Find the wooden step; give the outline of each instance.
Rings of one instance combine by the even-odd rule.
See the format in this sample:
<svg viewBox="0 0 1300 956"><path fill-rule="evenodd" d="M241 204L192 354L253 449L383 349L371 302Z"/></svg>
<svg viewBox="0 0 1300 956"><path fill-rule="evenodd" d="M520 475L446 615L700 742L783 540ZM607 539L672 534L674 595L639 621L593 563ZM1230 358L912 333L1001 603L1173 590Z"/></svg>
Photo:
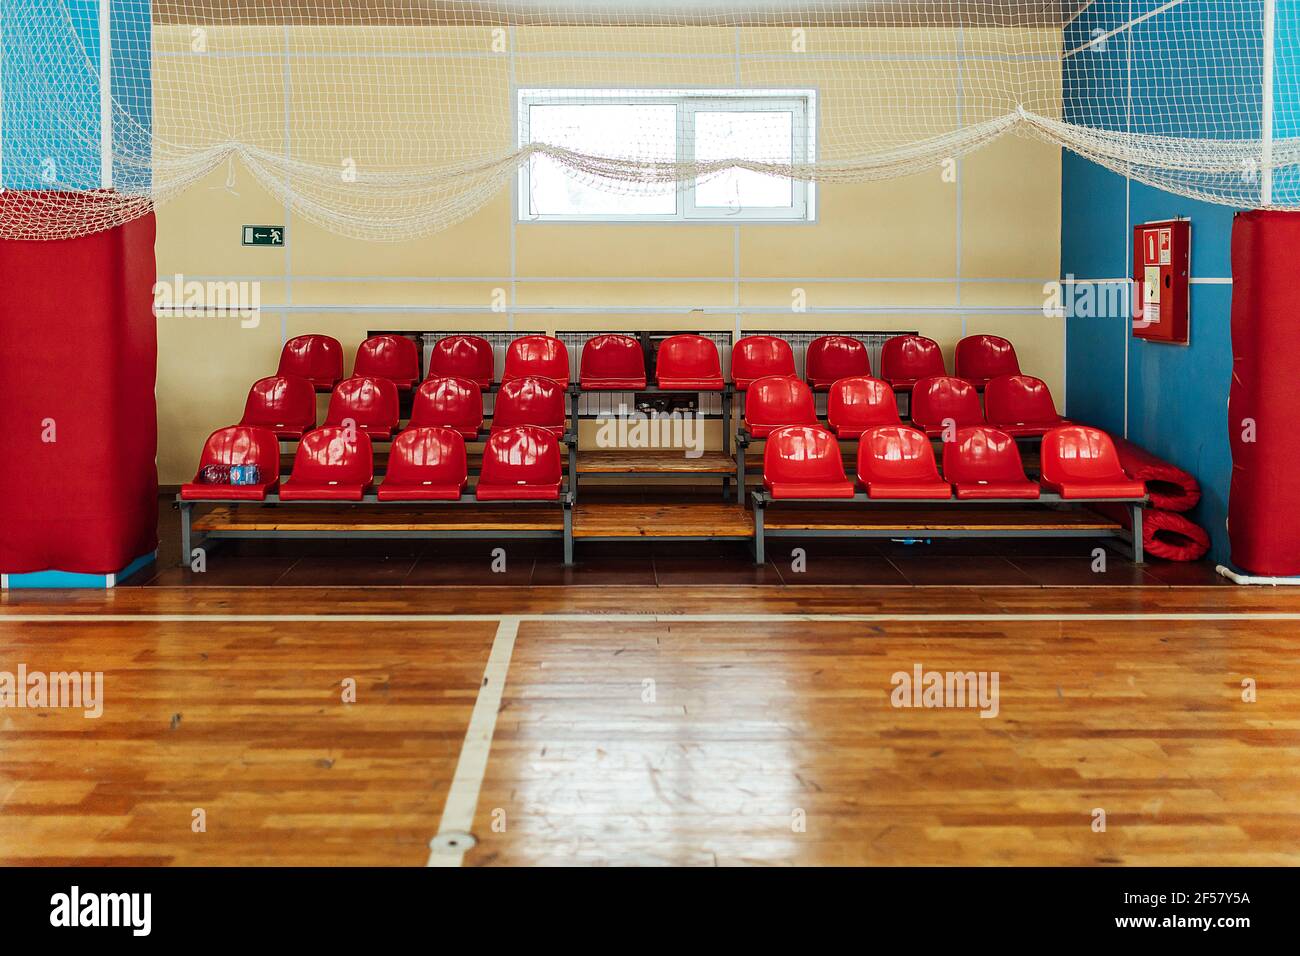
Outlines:
<svg viewBox="0 0 1300 956"><path fill-rule="evenodd" d="M698 501L668 504L600 502L580 499L574 509L573 528L574 538L751 538L753 534L752 514L737 505L722 502Z"/></svg>
<svg viewBox="0 0 1300 956"><path fill-rule="evenodd" d="M697 458L687 458L682 450L637 450L612 449L608 450L579 450L577 461L577 474L663 474L678 475L685 474L734 475L736 467L734 459L720 451L707 451Z"/></svg>

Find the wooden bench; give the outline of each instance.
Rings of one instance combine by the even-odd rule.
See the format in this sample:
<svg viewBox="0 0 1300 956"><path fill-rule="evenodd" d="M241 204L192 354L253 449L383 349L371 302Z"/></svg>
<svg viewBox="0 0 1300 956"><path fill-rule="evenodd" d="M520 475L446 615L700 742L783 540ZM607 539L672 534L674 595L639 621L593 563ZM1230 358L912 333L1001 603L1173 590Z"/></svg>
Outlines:
<svg viewBox="0 0 1300 956"><path fill-rule="evenodd" d="M1142 513L1148 499L1067 499L1045 492L1037 499L947 500L919 499L872 499L860 492L850 499L773 499L765 489L752 493L754 521L754 550L756 564L764 563L767 537L1111 537L1127 542L1134 563L1143 564ZM1132 511L1132 530L1087 508L1088 504L1124 504Z"/></svg>
<svg viewBox="0 0 1300 956"><path fill-rule="evenodd" d="M359 502L284 502L272 494L264 501L199 501L176 499L181 516L182 565L190 563L196 541L261 538L396 538L400 539L481 538L554 538L562 540L564 564L573 564L573 497L567 490L557 500L481 502L471 495L447 502L382 502L370 493ZM212 506L196 517L195 506Z"/></svg>

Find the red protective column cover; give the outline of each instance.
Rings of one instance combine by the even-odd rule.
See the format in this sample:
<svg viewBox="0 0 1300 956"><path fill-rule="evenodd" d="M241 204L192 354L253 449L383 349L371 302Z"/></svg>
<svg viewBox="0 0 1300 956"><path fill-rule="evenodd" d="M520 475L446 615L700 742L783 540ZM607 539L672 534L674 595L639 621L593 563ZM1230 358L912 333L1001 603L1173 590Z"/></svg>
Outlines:
<svg viewBox="0 0 1300 956"><path fill-rule="evenodd" d="M157 547L156 409L155 405L156 337L152 290L155 279L154 218L151 214L104 232L68 240L0 242L0 463L0 571L11 573L51 570L101 574L115 572ZM8 215L4 199L16 200L20 193L0 193L0 216Z"/></svg>
<svg viewBox="0 0 1300 956"><path fill-rule="evenodd" d="M1300 213L1253 211L1236 215L1232 239L1233 294L1232 319L1233 373L1228 406L1228 429L1233 460L1228 523L1232 562L1239 568L1258 575L1300 575L1300 444L1295 427L1300 415Z"/></svg>
<svg viewBox="0 0 1300 956"><path fill-rule="evenodd" d="M1133 479L1145 482L1153 507L1176 512L1188 511L1199 502L1201 495L1199 483L1195 477L1171 464L1156 457L1144 449L1118 436L1112 436L1122 467Z"/></svg>

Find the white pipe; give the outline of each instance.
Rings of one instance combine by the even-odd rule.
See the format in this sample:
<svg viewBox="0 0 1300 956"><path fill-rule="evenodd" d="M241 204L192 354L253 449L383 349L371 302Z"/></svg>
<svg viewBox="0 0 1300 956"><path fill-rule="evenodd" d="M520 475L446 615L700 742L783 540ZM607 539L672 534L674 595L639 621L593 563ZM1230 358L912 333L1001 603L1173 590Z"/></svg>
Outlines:
<svg viewBox="0 0 1300 956"><path fill-rule="evenodd" d="M1263 47L1263 75L1261 133L1261 206L1266 207L1273 204L1274 89L1275 41L1275 0L1264 0Z"/></svg>
<svg viewBox="0 0 1300 956"><path fill-rule="evenodd" d="M1300 585L1300 577L1277 577L1242 575L1222 565L1218 565L1215 569L1219 574L1240 585L1293 586Z"/></svg>
<svg viewBox="0 0 1300 956"><path fill-rule="evenodd" d="M100 180L101 188L110 190L113 186L113 148L112 77L111 0L100 0L98 25L101 141L100 146L101 171Z"/></svg>

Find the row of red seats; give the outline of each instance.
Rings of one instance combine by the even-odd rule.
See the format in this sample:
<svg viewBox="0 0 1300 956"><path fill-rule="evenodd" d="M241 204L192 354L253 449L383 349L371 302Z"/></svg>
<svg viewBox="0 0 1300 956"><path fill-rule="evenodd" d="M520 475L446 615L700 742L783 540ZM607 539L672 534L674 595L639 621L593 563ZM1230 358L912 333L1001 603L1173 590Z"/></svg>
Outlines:
<svg viewBox="0 0 1300 956"><path fill-rule="evenodd" d="M372 442L364 431L329 425L306 433L298 447L290 476L281 484L279 477L280 454L277 436L265 428L236 425L216 430L206 441L194 481L181 487L182 500L263 500L276 490L283 501L360 501L371 489L374 479ZM558 500L562 483L562 461L557 437L546 429L525 425L494 430L486 442L474 497L481 501ZM404 430L393 442L384 479L375 492L379 501L424 501L459 500L469 479L465 443L460 433L451 428L427 426ZM256 465L263 480L249 486L201 482L205 466Z"/></svg>
<svg viewBox="0 0 1300 956"><path fill-rule="evenodd" d="M911 400L911 423L932 437L942 436L947 423L958 428L989 424L1016 437L1036 437L1069 422L1058 414L1048 386L1038 378L1018 374L995 377L986 385L983 406L975 386L966 380L947 376L920 380L915 384ZM827 427L841 439L856 439L875 426L901 424L894 389L885 381L865 376L840 378L830 387L827 405ZM770 376L753 381L747 392L744 413L745 426L750 438L762 438L784 425L819 425L813 390L795 377Z"/></svg>
<svg viewBox="0 0 1300 956"><path fill-rule="evenodd" d="M1014 437L1000 430L979 426L962 429L943 450L943 478L939 473L931 443L921 431L899 425L885 425L868 429L860 442L857 459L857 480L871 499L950 499L955 491L957 499L1038 499L1042 489L1066 499L1141 498L1145 493L1145 483L1132 480L1122 469L1114 444L1106 432L1074 424L1050 430L1043 439L1040 462L1040 483L1027 478ZM795 425L778 428L769 435L764 456L764 486L774 499L852 498L857 488L846 476L838 440L830 431L817 426Z"/></svg>
<svg viewBox="0 0 1300 956"><path fill-rule="evenodd" d="M641 342L627 335L605 333L585 342L580 363L580 384L584 390L634 390L648 387ZM699 334L669 336L659 347L656 362L656 384L663 389L721 390L725 381L716 343ZM911 390L919 380L948 375L939 344L924 336L904 335L887 339L882 349L880 377L897 390ZM420 380L420 361L416 344L405 336L389 334L369 337L358 347L353 376L387 379L403 392ZM342 347L337 340L325 335L303 335L286 342L276 375L305 377L317 391L329 391L343 379ZM826 335L811 342L806 353L806 379L815 390L826 390L841 378L873 375L865 343L848 335ZM502 384L526 376L548 378L567 388L570 381L569 351L562 340L541 334L517 337L507 348ZM431 353L429 376L463 378L487 389L494 381L494 358L490 342L476 335L451 335L438 340ZM796 376L793 348L785 340L769 335L751 335L738 340L732 348L732 381L742 392L759 379L773 375ZM959 340L955 354L956 376L982 389L992 378L1021 373L1013 345L1003 337L976 334Z"/></svg>
<svg viewBox="0 0 1300 956"><path fill-rule="evenodd" d="M886 340L882 347L880 378L899 391L909 391L921 380L948 375L942 352L935 340L920 335L899 335ZM814 390L825 391L842 378L873 376L870 357L863 342L849 335L827 335L810 342L805 354L805 377ZM955 376L981 389L993 378L1021 374L1018 359L1011 341L991 334L962 337L955 349ZM732 375L737 389L746 390L757 380L773 375L795 377L794 354L789 344L778 337L757 335L742 338L733 346Z"/></svg>
<svg viewBox="0 0 1300 956"><path fill-rule="evenodd" d="M400 391L409 391L420 379L420 357L415 341L403 335L386 334L367 337L358 347L352 377L368 377L389 380ZM343 350L338 340L322 334L308 334L289 339L282 349L276 376L295 376L308 380L317 391L330 391L343 379ZM494 382L494 359L491 344L480 336L452 335L439 340L431 357L429 377L449 377L469 380L485 390ZM569 363L567 349L561 340L543 334L517 338L508 349L503 383L522 377L544 377L567 387L569 382Z"/></svg>
<svg viewBox="0 0 1300 956"><path fill-rule="evenodd" d="M297 440L316 427L316 392L309 380L289 373L261 379L250 388L240 425L268 428L283 440ZM373 440L387 441L399 427L400 415L398 388L387 378L356 376L339 382L331 393L324 426L340 426L350 420ZM482 430L484 422L483 392L474 381L451 377L431 377L421 383L414 396L408 427L443 426L456 430L466 440L474 440ZM561 437L565 431L567 410L565 389L550 379L524 376L504 384L496 397L491 430L520 425L540 426Z"/></svg>

